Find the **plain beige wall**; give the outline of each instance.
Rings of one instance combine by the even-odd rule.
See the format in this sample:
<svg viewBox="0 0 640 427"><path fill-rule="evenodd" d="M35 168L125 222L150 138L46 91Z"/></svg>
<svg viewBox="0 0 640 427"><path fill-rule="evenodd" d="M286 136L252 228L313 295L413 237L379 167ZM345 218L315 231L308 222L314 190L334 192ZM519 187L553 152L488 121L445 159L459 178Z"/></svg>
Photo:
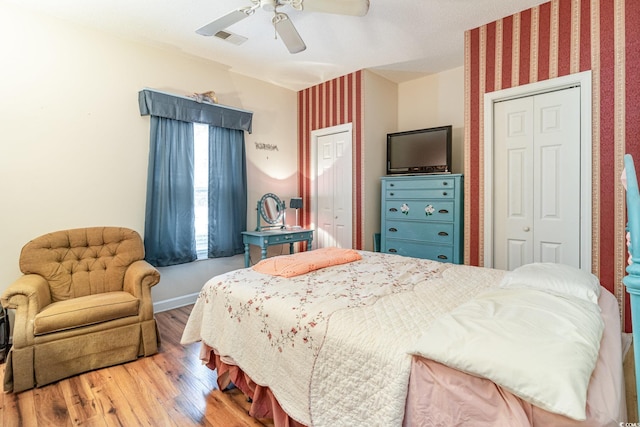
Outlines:
<svg viewBox="0 0 640 427"><path fill-rule="evenodd" d="M363 152L365 180L364 212L363 216L365 239L364 250L373 250L373 234L380 232L381 198L381 183L380 178L386 174L386 133L396 132L398 120L398 85L372 72L364 72L364 122L365 126L363 148Z"/></svg>
<svg viewBox="0 0 640 427"><path fill-rule="evenodd" d="M380 178L386 174L386 134L392 132L410 130L447 125L453 125L452 148L452 173L464 173L464 69L461 67L440 73L396 84L371 71L364 72L364 137L363 153L365 178L364 213L363 217L365 238L365 250L373 249L373 233L379 232L380 224Z"/></svg>
<svg viewBox="0 0 640 427"><path fill-rule="evenodd" d="M398 84L398 131L410 130L449 125L453 125L452 148L452 173L464 173L464 66L436 74Z"/></svg>
<svg viewBox="0 0 640 427"><path fill-rule="evenodd" d="M274 192L287 199L297 194L296 92L230 72L219 64L183 54L179 50L136 43L53 18L28 12L19 7L0 2L0 55L2 62L0 85L0 190L2 205L0 212L0 293L19 276L18 260L20 249L29 239L54 230L90 226L113 225L130 227L143 234L149 139L149 117L140 117L137 100L138 91L147 87L183 95L210 90L216 91L220 103L254 112L253 133L246 135L248 179L248 228L255 228L255 202L263 193ZM217 273L244 266L242 256L197 262L162 269L162 280L153 290L154 302L178 300L200 291L205 280ZM256 143L276 145L278 150L266 151L256 149Z"/></svg>

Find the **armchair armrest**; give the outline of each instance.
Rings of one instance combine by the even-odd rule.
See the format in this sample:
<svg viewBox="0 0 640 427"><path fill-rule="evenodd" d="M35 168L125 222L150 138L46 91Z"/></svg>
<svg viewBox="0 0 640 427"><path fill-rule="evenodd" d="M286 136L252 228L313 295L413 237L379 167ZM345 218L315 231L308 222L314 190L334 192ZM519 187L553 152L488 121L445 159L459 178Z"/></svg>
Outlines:
<svg viewBox="0 0 640 427"><path fill-rule="evenodd" d="M0 301L4 307L16 310L13 331L13 345L19 348L33 344L33 328L29 327L38 312L51 303L51 295L48 283L43 277L35 274L29 274L21 277L9 286L3 293Z"/></svg>
<svg viewBox="0 0 640 427"><path fill-rule="evenodd" d="M151 287L155 286L160 280L160 274L157 269L147 262L142 259L131 264L125 273L123 290L130 293L134 296L139 299L141 304L140 311L141 320L148 320L153 318L153 304L151 294Z"/></svg>

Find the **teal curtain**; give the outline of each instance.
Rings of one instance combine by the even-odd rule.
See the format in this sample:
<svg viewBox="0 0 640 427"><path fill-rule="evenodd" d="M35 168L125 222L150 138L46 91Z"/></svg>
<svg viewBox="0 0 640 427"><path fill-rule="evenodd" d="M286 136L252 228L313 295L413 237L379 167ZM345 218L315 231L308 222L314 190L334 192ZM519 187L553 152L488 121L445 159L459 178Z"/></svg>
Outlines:
<svg viewBox="0 0 640 427"><path fill-rule="evenodd" d="M159 117L151 116L150 148L149 157L145 222L145 241L146 260L153 265L160 267L190 262L197 259L195 238L194 211L194 162L193 123Z"/></svg>
<svg viewBox="0 0 640 427"><path fill-rule="evenodd" d="M243 131L217 127L209 125L209 201L208 205L209 213L209 233L208 254L209 258L230 256L243 253L244 249L241 232L246 230L247 218L247 189L245 144Z"/></svg>

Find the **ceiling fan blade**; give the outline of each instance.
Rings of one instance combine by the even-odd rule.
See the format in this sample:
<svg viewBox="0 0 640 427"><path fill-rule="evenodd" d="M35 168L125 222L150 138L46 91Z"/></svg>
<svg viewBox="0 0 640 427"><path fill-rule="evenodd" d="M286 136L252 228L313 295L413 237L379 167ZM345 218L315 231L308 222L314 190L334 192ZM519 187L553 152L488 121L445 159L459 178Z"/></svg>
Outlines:
<svg viewBox="0 0 640 427"><path fill-rule="evenodd" d="M248 7L235 10L223 16L196 30L196 33L205 36L211 36L215 34L219 31L223 30L232 25L253 14L255 8Z"/></svg>
<svg viewBox="0 0 640 427"><path fill-rule="evenodd" d="M360 16L366 15L369 9L369 0L302 0L302 10L345 15Z"/></svg>
<svg viewBox="0 0 640 427"><path fill-rule="evenodd" d="M287 15L283 13L276 13L272 21L277 33L291 54L298 53L305 50L306 46L293 24Z"/></svg>

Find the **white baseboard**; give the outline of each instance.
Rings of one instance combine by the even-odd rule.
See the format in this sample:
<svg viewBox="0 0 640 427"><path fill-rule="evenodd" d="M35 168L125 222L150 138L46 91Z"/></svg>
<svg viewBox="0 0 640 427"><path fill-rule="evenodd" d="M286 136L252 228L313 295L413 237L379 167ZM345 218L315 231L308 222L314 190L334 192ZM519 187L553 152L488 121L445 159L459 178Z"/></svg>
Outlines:
<svg viewBox="0 0 640 427"><path fill-rule="evenodd" d="M195 303L197 298L200 292L173 298L153 303L154 308L154 312L161 312L181 307Z"/></svg>

